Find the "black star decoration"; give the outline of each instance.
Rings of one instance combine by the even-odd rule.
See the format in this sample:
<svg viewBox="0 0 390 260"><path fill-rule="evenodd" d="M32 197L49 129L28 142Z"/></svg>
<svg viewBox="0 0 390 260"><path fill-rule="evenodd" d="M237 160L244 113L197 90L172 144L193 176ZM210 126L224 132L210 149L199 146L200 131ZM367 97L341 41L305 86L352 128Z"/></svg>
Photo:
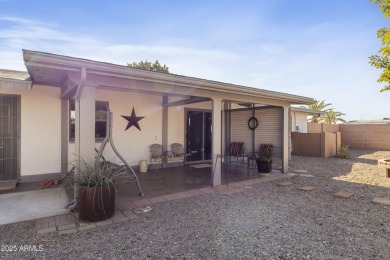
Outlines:
<svg viewBox="0 0 390 260"><path fill-rule="evenodd" d="M134 126L140 130L141 131L140 127L138 123L138 121L139 121L144 118L144 116L140 117L137 117L135 114L134 107L132 110L131 116L128 116L120 115L128 121L127 127L126 127L125 131L129 129L130 127Z"/></svg>

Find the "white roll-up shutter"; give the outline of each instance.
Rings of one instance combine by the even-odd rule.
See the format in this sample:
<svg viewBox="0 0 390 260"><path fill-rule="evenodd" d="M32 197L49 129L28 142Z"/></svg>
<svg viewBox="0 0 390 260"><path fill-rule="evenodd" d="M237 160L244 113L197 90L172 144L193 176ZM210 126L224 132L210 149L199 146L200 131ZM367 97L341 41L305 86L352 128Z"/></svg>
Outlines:
<svg viewBox="0 0 390 260"><path fill-rule="evenodd" d="M259 109L255 111L256 118L258 119L259 125L256 130L255 137L255 148L257 152L261 144L273 144L274 148L274 156L282 157L283 151L283 108L269 108L267 109Z"/></svg>
<svg viewBox="0 0 390 260"><path fill-rule="evenodd" d="M248 122L249 118L253 116L253 111L251 110L246 110L242 111L232 111L231 114L231 133L230 131L231 142L243 142L244 144L244 153L250 153L252 152L253 140L253 134L252 130L248 128Z"/></svg>

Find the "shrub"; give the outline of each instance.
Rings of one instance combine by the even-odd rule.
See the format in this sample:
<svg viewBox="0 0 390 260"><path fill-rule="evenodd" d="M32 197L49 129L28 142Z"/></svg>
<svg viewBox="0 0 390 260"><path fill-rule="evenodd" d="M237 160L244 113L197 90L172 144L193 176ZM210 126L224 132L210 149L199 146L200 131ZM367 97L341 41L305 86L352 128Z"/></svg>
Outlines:
<svg viewBox="0 0 390 260"><path fill-rule="evenodd" d="M342 144L338 152L337 153L336 157L338 158L345 159L349 158L349 146L344 144Z"/></svg>

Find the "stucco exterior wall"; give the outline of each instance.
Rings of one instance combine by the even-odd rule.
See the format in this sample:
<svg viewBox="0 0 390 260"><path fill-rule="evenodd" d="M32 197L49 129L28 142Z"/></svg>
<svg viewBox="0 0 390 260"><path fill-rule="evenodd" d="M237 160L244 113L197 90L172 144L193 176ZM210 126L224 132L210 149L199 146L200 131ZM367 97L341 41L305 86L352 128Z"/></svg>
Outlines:
<svg viewBox="0 0 390 260"><path fill-rule="evenodd" d="M108 101L110 110L113 114L113 131L112 135L115 146L120 153L130 165L138 165L140 160L149 160L149 145L162 142L162 112L161 108L162 98L158 96L110 91L104 90L96 90L96 101ZM140 131L134 126L125 131L128 121L124 119L121 115L130 116L134 106L136 117L145 116L139 121ZM120 164L120 160L115 154L108 143L103 154L106 159ZM74 160L75 147L74 143L70 142L68 150L68 161ZM101 142L95 142L95 148L99 149Z"/></svg>
<svg viewBox="0 0 390 260"><path fill-rule="evenodd" d="M353 148L364 148L375 149L390 150L390 124L361 124L349 125L343 124L339 126L342 133L342 144L346 144Z"/></svg>
<svg viewBox="0 0 390 260"><path fill-rule="evenodd" d="M22 180L32 175L59 173L61 169L61 102L59 98L60 93L60 89L51 87L33 85L32 90L21 90L1 89L0 94L12 94L21 96L21 134L20 138L21 146L20 171Z"/></svg>
<svg viewBox="0 0 390 260"><path fill-rule="evenodd" d="M96 90L96 101L108 101L110 110L113 114L113 140L117 149L130 165L139 165L140 160L149 160L150 156L149 146L154 143L162 144L162 96L119 92L103 90ZM211 109L211 102L201 102L203 103L192 104L184 106L168 107L168 145L175 143L181 143L184 147L185 117L184 112L186 108L203 109ZM146 117L139 121L141 131L134 127L132 127L126 131L127 121L120 115L130 115L133 107L137 116L142 116ZM109 144L105 148L103 155L106 159L117 163L121 163ZM74 143L69 143L68 155L69 161L74 160L75 147ZM98 150L102 142L96 142L95 146Z"/></svg>
<svg viewBox="0 0 390 260"><path fill-rule="evenodd" d="M297 112L293 111L291 112L292 122L292 132L297 132L306 133L308 132L307 127L307 113ZM297 128L298 126L299 130Z"/></svg>

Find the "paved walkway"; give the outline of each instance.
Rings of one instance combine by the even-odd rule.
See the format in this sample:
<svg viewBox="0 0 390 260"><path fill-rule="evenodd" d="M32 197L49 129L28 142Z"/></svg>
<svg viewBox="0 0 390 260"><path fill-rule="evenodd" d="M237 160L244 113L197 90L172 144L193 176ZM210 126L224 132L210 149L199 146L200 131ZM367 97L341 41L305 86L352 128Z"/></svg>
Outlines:
<svg viewBox="0 0 390 260"><path fill-rule="evenodd" d="M295 174L288 173L284 174L277 173L275 174L271 174L263 178L251 179L239 182L232 183L228 185L222 185L215 187L209 187L170 194L155 197L147 199L132 200L118 204L117 205L117 210L112 218L99 222L83 222L78 219L78 213L70 213L49 217L37 219L35 222L35 226L37 234L56 233L60 235L75 233L91 229L98 227L126 221L130 221L133 219L138 218L138 215L134 213L134 209L136 208L153 205L153 204L168 201L186 198L203 194L212 193L216 192L221 194L228 195L243 191L249 186L254 184L276 180L294 176Z"/></svg>
<svg viewBox="0 0 390 260"><path fill-rule="evenodd" d="M62 186L57 188L53 188L40 190L19 192L2 194L0 196L0 207L1 211L0 218L0 225L29 220L67 213L69 209L64 209L64 205L68 205L68 199Z"/></svg>

